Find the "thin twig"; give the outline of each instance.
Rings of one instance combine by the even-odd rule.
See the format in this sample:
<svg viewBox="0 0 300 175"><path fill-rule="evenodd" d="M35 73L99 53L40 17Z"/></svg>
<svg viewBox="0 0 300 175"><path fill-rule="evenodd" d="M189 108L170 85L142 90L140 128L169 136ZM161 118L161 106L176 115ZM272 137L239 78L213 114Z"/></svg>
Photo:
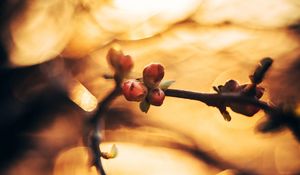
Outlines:
<svg viewBox="0 0 300 175"><path fill-rule="evenodd" d="M186 99L199 101L204 103L209 106L216 107L220 109L220 106L229 107L233 103L237 104L252 105L257 107L263 110L267 115L265 116L269 117L269 124L263 128L257 128L262 132L270 132L275 131L279 129L283 126L287 126L292 132L298 141L300 142L300 118L293 110L285 111L282 106L273 106L264 101L259 100L250 96L244 95L237 93L226 92L218 93L205 93L176 89L165 89L165 95L171 97L181 98ZM261 75L251 76L252 80L255 76L260 82L266 71L266 67L263 73L259 74ZM113 79L113 76L109 75L102 75L106 79ZM254 90L257 85L254 82L252 88ZM249 90L249 92L254 92L250 90Z"/></svg>
<svg viewBox="0 0 300 175"><path fill-rule="evenodd" d="M227 106L231 103L250 104L258 107L268 113L275 112L277 111L277 109L267 104L266 102L258 100L244 96L241 96L235 93L224 93L220 94L216 93L203 93L190 91L174 89L168 89L164 91L166 96L181 98L185 99L196 100L204 103L208 105L209 106L217 107L221 104L223 104Z"/></svg>
<svg viewBox="0 0 300 175"><path fill-rule="evenodd" d="M101 151L99 146L101 142L101 138L99 134L99 133L101 129L101 119L106 115L104 115L107 110L109 106L115 98L119 96L121 92L121 81L117 76L115 77L114 78L115 82L115 86L113 90L100 102L98 104L98 108L94 115L92 116L90 121L92 126L91 129L91 134L89 135L90 139L90 146L92 153L92 163L96 168L99 174L103 175L107 175L106 174L103 168L101 160Z"/></svg>
<svg viewBox="0 0 300 175"><path fill-rule="evenodd" d="M283 125L287 125L293 132L296 137L300 140L300 128L298 124L300 120L293 115L288 115L283 111L281 107L271 106L267 102L261 101L255 98L256 90L258 84L261 83L265 75L265 74L272 64L273 60L270 58L265 58L261 60L259 65L254 72L250 77L252 83L244 94L239 93L235 92L220 92L218 88L214 88L220 93L204 93L188 91L184 90L172 89L167 89L164 91L166 96L200 101L210 106L218 108L225 118L224 113L225 111L229 115L225 107L231 107L232 104L252 105L261 109L269 116L274 125L276 127ZM98 133L100 130L100 123L101 119L104 115L108 108L111 102L120 94L121 90L121 79L116 76L105 75L104 74L103 78L108 79L115 79L115 87L113 91L107 96L98 104L98 109L95 114L91 119L92 126L91 143L90 147L93 153L93 165L95 165L97 169L99 174L106 175L102 165L101 160L101 151L99 145L101 142L101 138ZM242 113L240 113L246 115L248 114Z"/></svg>
<svg viewBox="0 0 300 175"><path fill-rule="evenodd" d="M169 89L165 90L165 96L194 100L202 102L210 106L217 107L217 109L220 105L224 105L228 107L233 103L249 105L249 104L258 107L263 110L267 115L269 117L268 126L267 125L263 128L259 130L262 132L270 132L275 131L285 126L291 130L298 142L300 142L300 117L296 113L292 111L292 109L285 111L283 107L277 106L272 106L265 102L257 99L239 95L235 93L221 93L223 94L215 93L202 93L182 90L174 89Z"/></svg>

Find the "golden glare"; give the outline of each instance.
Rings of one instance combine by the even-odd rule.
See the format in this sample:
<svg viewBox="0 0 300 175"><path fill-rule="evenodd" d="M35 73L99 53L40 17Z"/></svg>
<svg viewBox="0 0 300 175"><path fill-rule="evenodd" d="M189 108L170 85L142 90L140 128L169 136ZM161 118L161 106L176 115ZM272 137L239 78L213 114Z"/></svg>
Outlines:
<svg viewBox="0 0 300 175"><path fill-rule="evenodd" d="M279 173L282 174L292 174L298 170L299 170L300 164L299 156L300 154L300 148L298 143L290 142L285 142L287 143L282 143L278 144L275 150L275 152L274 154L276 167Z"/></svg>
<svg viewBox="0 0 300 175"><path fill-rule="evenodd" d="M215 175L234 175L238 174L238 172L234 170L228 169L226 170L225 170Z"/></svg>
<svg viewBox="0 0 300 175"><path fill-rule="evenodd" d="M74 10L73 4L69 1L65 1L55 0L50 2L42 1L36 1L31 1L31 2L27 9L21 12L10 24L10 29L12 40L9 50L10 63L14 66L26 66L41 63L45 61L49 60L57 56L64 48L66 44L71 36L71 28L66 26L72 26L72 17Z"/></svg>
<svg viewBox="0 0 300 175"><path fill-rule="evenodd" d="M270 1L252 0L241 1L239 0L205 0L197 11L192 18L200 24L208 25L207 24L213 25L215 24L226 23L226 22L240 25L248 27L259 28L275 28L284 27L292 24L300 18L299 9L300 11L299 1L291 0L274 0Z"/></svg>
<svg viewBox="0 0 300 175"><path fill-rule="evenodd" d="M111 0L105 1L83 0L78 0L62 1L58 0L48 1L39 1L35 0L30 2L26 8L10 22L9 29L12 41L6 45L9 49L10 63L15 66L24 66L36 64L52 59L61 54L65 57L74 58L82 58L116 39L121 40L138 40L148 38L154 36L170 29L180 22L185 20L194 21L202 26L215 25L227 23L254 28L269 29L285 27L294 23L300 19L300 8L299 3L293 0L285 1L281 0L265 1L255 0L251 1L227 0L166 0L162 1L156 0L151 1L145 0ZM228 38L244 37L242 36L229 33ZM227 42L220 39L219 42Z"/></svg>
<svg viewBox="0 0 300 175"><path fill-rule="evenodd" d="M97 102L98 102L96 97L92 94L91 94L89 90L84 87L80 82L76 81L75 81L71 87L69 92L69 96L72 101L84 110L90 112L94 110L97 106Z"/></svg>
<svg viewBox="0 0 300 175"><path fill-rule="evenodd" d="M162 174L166 175L170 174L175 175L180 175L185 174L187 171L189 175L210 174L215 174L217 171L213 169L210 169L203 164L196 161L183 152L165 148L157 147L145 146L133 144L123 143L115 143L117 146L120 152L116 158L107 160L103 160L103 164L107 174L112 174L123 175L134 174L153 175ZM90 167L89 168L88 152L87 148L83 147L77 147L63 152L57 157L54 170L54 175L67 175L71 174L76 175L95 175L95 169ZM102 150L109 150L112 144L112 143L101 143Z"/></svg>
<svg viewBox="0 0 300 175"><path fill-rule="evenodd" d="M57 159L56 159L54 171L53 175L71 175L69 174L76 175L97 175L97 171L96 171L95 167L91 167L89 166L89 162L88 149L85 147L77 147L66 151L59 155Z"/></svg>
<svg viewBox="0 0 300 175"><path fill-rule="evenodd" d="M85 56L89 53L101 47L110 42L113 38L114 34L108 32L102 29L97 23L91 14L90 14L86 12L79 12L74 18L75 21L74 24L75 29L74 30L72 36L70 40L67 44L63 52L62 53L63 56L70 58L81 58Z"/></svg>

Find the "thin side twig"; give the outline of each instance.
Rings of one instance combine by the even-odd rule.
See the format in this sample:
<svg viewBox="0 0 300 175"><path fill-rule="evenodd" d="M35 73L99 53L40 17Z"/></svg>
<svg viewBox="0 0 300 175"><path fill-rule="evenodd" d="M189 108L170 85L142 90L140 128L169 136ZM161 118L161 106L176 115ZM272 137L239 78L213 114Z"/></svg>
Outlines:
<svg viewBox="0 0 300 175"><path fill-rule="evenodd" d="M114 89L100 102L98 104L98 108L97 110L91 118L90 122L92 127L91 126L91 131L89 135L89 139L90 143L89 146L91 150L92 154L92 163L96 168L99 174L103 175L107 175L106 174L102 165L101 156L101 151L99 146L101 142L101 137L99 133L101 130L101 119L106 115L104 115L112 101L121 94L121 81L118 77L114 77L115 85Z"/></svg>

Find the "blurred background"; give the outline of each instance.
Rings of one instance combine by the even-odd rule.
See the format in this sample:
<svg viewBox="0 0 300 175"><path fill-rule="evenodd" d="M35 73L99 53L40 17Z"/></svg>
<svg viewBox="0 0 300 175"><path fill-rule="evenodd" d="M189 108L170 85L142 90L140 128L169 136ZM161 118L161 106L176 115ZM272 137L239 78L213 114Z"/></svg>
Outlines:
<svg viewBox="0 0 300 175"><path fill-rule="evenodd" d="M1 0L0 5L0 136L0 174L11 175L96 175L95 169L89 167L88 153L82 141L85 124L96 108L98 103L113 87L113 82L102 78L103 73L111 73L105 58L107 50L115 44L120 45L125 54L131 55L135 63L133 71L138 78L144 66L152 62L159 62L165 65L166 72L165 79L176 80L172 88L206 92L212 92L212 86L223 84L231 78L243 83L249 82L248 76L252 73L260 59L264 57L272 57L275 62L262 85L267 89L263 99L273 104L291 103L295 104L296 110L300 114L300 37L300 0L294 0L164 0L53 0L49 1L31 0ZM101 145L103 151L109 151L111 145L116 144L119 151L118 157L111 160L104 160L104 167L109 175L195 175L270 174L280 174L285 175L300 174L300 145L289 130L284 130L280 132L263 134L257 131L257 126L266 118L262 111L250 118L232 112L232 122L226 122L217 110L199 102L167 97L162 107L152 107L147 114L140 112L137 103L128 102L120 96L112 105L106 115L105 130L101 132L104 141Z"/></svg>

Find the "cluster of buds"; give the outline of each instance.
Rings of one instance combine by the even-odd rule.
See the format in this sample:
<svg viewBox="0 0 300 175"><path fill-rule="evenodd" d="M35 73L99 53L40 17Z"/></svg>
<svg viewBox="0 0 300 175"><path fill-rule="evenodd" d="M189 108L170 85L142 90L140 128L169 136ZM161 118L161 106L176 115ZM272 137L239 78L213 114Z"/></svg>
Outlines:
<svg viewBox="0 0 300 175"><path fill-rule="evenodd" d="M121 77L123 77L127 75L131 70L133 67L133 61L130 55L124 55L122 51L122 50L117 49L115 48L111 48L108 52L106 57L108 62L111 66L115 72L115 74Z"/></svg>
<svg viewBox="0 0 300 175"><path fill-rule="evenodd" d="M159 85L164 76L164 68L161 64L153 63L145 67L143 71L143 81L149 90L149 92L146 99L150 104L157 106L161 106L164 100L165 96L164 92L160 87L159 89Z"/></svg>
<svg viewBox="0 0 300 175"><path fill-rule="evenodd" d="M236 81L234 80L230 80L226 82L224 86L218 86L218 92L221 93L236 93L242 96L245 96L256 99L260 99L263 95L264 91L264 88L261 87L256 85L257 84L248 84L238 85L240 84ZM257 113L260 109L261 108L248 104L247 105L243 104L232 103L228 105L233 111L247 116L252 116Z"/></svg>
<svg viewBox="0 0 300 175"><path fill-rule="evenodd" d="M143 71L143 77L136 79L130 79L126 81L122 84L122 92L126 100L140 102L140 109L144 112L148 112L150 105L158 106L162 105L165 98L165 90L175 81L169 81L161 82L164 76L164 68L161 64L153 63L146 66ZM223 85L214 88L219 94L232 93L239 96L244 97L251 98L257 100L261 98L264 92L264 88L257 85L261 83L266 72L272 63L272 58L264 58L256 69L253 75L250 76L251 82L253 83L240 85L237 81L233 80L229 80ZM131 70L133 66L133 62L130 55L124 55L122 51L112 48L108 51L107 58L109 63L115 71L115 77L120 78L121 80L125 78ZM224 117L225 120L230 121L231 119L229 113L226 109L226 107L231 108L234 112L242 114L248 116L252 116L258 112L260 108L252 104L245 104L233 102L223 104L217 104L217 106Z"/></svg>
<svg viewBox="0 0 300 175"><path fill-rule="evenodd" d="M145 67L143 71L143 79L131 79L124 82L122 86L122 92L126 100L131 101L141 102L140 106L142 111L147 112L150 106L151 105L158 106L162 106L165 96L165 94L163 90L167 88L174 81L169 81L162 83L161 82L164 76L164 67L160 64L156 63L152 63ZM133 67L133 63L132 59L130 55L124 55L121 50L115 48L111 48L107 54L107 60L115 72L115 76L119 77L122 79L126 77L129 73Z"/></svg>
<svg viewBox="0 0 300 175"><path fill-rule="evenodd" d="M155 63L153 63L146 66L143 71L143 77L142 79L134 80L128 80L123 83L122 90L124 97L129 101L134 101L141 102L140 107L143 112L147 112L151 104L152 105L156 106L160 106L162 105L165 98L165 96L164 89L166 89L165 83L161 83L162 78L163 80L164 74L164 68L161 64ZM171 84L168 80L167 85L168 86ZM160 88L163 86L164 88Z"/></svg>

